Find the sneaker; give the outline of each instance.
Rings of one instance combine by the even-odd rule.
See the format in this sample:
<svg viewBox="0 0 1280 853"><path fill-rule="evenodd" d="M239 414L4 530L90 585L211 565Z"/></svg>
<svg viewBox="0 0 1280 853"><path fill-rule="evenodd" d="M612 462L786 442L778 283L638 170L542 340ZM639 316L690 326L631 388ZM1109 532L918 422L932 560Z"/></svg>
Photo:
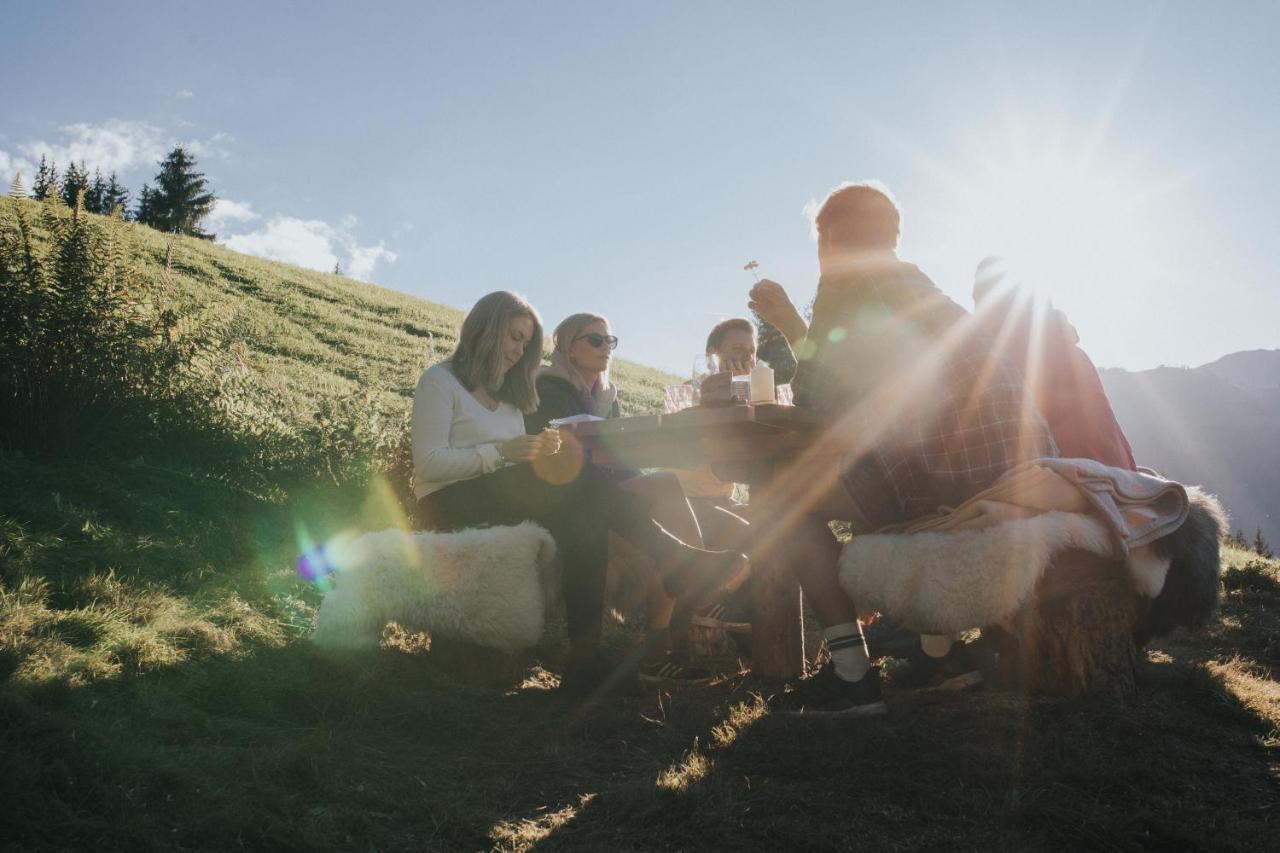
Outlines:
<svg viewBox="0 0 1280 853"><path fill-rule="evenodd" d="M710 683L716 677L710 670L690 663L673 654L668 654L662 657L642 662L639 669L639 679L643 682L652 684L656 683L698 685Z"/></svg>
<svg viewBox="0 0 1280 853"><path fill-rule="evenodd" d="M698 611L690 620L691 625L705 628L731 632L748 633L752 632L752 624L743 613L731 610L722 603L714 603Z"/></svg>
<svg viewBox="0 0 1280 853"><path fill-rule="evenodd" d="M873 716L887 714L887 706L882 698L879 667L871 667L864 677L854 682L846 681L837 675L833 664L829 660L817 673L798 683L777 699L777 708L784 713L811 716Z"/></svg>

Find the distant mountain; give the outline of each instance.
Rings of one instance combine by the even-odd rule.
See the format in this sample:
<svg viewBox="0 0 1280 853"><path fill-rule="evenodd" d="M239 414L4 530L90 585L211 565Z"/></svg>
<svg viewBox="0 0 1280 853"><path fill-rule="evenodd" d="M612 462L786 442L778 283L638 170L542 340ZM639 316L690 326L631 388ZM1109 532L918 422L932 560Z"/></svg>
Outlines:
<svg viewBox="0 0 1280 853"><path fill-rule="evenodd" d="M1176 480L1200 485L1220 496L1232 516L1232 528L1243 530L1249 539L1258 527L1271 544L1280 544L1280 349L1234 353L1198 368L1159 368L1139 372L1111 369L1100 371L1117 416L1132 445L1139 464L1158 470Z"/></svg>
<svg viewBox="0 0 1280 853"><path fill-rule="evenodd" d="M1256 393L1271 393L1273 397L1280 392L1280 350L1253 350L1229 354L1211 363L1198 368L1198 371L1211 374L1230 383L1243 390Z"/></svg>

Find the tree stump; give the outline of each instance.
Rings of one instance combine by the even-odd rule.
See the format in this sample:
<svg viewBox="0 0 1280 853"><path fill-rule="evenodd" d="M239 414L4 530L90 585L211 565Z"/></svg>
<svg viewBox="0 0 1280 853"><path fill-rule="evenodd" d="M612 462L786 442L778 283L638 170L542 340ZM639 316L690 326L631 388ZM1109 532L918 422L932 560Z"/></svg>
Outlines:
<svg viewBox="0 0 1280 853"><path fill-rule="evenodd" d="M1136 600L1124 561L1075 550L1058 553L1028 602L996 646L1000 652L999 679L1031 692L1065 696L1104 695L1124 703L1135 695L1135 672L1138 656L1133 634L1137 616Z"/></svg>

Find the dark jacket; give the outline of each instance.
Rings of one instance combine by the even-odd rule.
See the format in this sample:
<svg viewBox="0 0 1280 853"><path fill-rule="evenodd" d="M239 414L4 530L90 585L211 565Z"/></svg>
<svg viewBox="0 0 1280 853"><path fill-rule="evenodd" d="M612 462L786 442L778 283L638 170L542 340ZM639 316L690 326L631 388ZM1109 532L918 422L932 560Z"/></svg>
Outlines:
<svg viewBox="0 0 1280 853"><path fill-rule="evenodd" d="M536 388L539 398L539 407L533 412L525 415L526 432L534 435L546 428L551 420L589 413L576 388L567 380L557 376L543 374L536 379ZM621 482L638 475L639 471L624 468L612 469L598 468L606 478L614 482ZM611 407L608 419L620 417L620 408L616 397Z"/></svg>
<svg viewBox="0 0 1280 853"><path fill-rule="evenodd" d="M546 428L550 420L589 413L576 388L568 381L560 377L543 374L536 379L536 388L539 399L539 407L533 412L525 415L526 431L530 434L536 434ZM620 417L620 409L616 398L607 417L611 419Z"/></svg>

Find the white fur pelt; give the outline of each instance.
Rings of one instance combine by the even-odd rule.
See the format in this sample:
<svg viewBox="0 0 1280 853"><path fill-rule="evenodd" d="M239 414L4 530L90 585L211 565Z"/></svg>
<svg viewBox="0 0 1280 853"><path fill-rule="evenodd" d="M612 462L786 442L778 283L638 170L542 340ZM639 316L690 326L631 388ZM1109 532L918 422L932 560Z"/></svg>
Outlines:
<svg viewBox="0 0 1280 853"><path fill-rule="evenodd" d="M313 642L330 648L377 649L383 629L392 620L408 630L422 630L434 636L460 639L508 652L534 645L543 633L548 598L558 591L554 540L541 526L528 522L516 526L473 529L451 533L409 532L393 529L364 535L326 548L326 559L337 568L318 614Z"/></svg>
<svg viewBox="0 0 1280 853"><path fill-rule="evenodd" d="M1109 556L1115 552L1106 527L1084 514L1051 512L978 530L856 536L843 548L839 568L839 582L861 609L885 612L901 625L923 633L946 634L996 624L1019 611L1057 552L1064 549L1078 549Z"/></svg>

